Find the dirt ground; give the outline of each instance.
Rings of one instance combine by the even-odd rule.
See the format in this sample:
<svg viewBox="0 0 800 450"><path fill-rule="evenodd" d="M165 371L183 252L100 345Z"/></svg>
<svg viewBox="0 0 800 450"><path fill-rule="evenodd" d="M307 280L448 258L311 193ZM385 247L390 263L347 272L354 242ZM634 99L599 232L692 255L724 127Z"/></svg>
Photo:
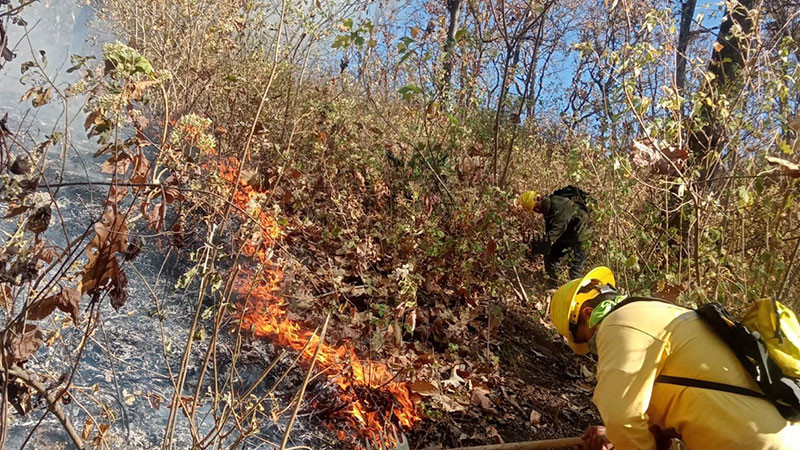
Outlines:
<svg viewBox="0 0 800 450"><path fill-rule="evenodd" d="M422 449L449 448L580 436L587 426L601 424L598 412L591 401L595 361L589 357L574 355L569 348L546 324L543 304L541 310L513 302L504 306L504 318L494 352L499 355L503 384L491 394L498 402L497 413L480 415L452 413L435 420L424 422L410 436L411 448Z"/></svg>

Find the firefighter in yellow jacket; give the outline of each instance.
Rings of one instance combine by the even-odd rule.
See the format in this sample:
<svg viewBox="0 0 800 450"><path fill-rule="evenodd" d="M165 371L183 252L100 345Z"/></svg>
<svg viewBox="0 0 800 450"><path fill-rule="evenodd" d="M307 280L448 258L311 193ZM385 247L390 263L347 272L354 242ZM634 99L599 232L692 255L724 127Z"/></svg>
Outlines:
<svg viewBox="0 0 800 450"><path fill-rule="evenodd" d="M587 354L590 350L597 354L597 384L593 399L603 419L605 427L590 427L584 436L585 449L647 450L665 448L671 437L680 437L690 450L757 449L800 449L800 425L787 422L770 402L761 398L711 389L683 386L655 381L660 376L683 377L741 387L761 393L757 384L741 365L734 353L694 311L664 302L652 301L631 302L614 309L625 297L616 293L613 273L607 267L597 267L582 278L570 281L557 290L550 305L550 316L556 328L576 354Z"/></svg>

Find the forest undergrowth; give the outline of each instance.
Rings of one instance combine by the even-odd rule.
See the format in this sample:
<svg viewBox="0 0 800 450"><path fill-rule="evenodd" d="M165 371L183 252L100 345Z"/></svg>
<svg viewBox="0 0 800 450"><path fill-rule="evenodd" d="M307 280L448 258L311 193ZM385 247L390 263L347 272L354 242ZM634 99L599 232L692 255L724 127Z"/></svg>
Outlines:
<svg viewBox="0 0 800 450"><path fill-rule="evenodd" d="M197 296L185 342L163 349L172 388L162 446L169 447L176 428L185 427L197 447L235 446L255 442L268 421L278 423L288 437L298 411L333 428L326 445L355 429L354 446L390 423L405 427L417 449L574 436L600 419L591 403L593 359L573 356L549 324L541 259L529 254L527 242L543 230L542 218L523 213L516 196L529 188L545 193L572 183L591 193L593 240L586 266L606 265L614 270L622 291L659 296L689 306L717 300L738 311L752 300L772 295L797 308L798 219L795 154L800 147L797 88L800 21L791 1L743 0L676 11L671 2L469 1L427 2L110 0L97 4L96 24L118 36L97 58L74 54L66 74L49 66L38 49L25 47L25 1L0 4L2 54L22 59L27 91L16 108L62 107L60 122L44 141L29 141L11 119L1 121L2 177L7 229L2 251L4 424L12 406L19 414L45 409L57 416L74 443L89 441L100 448L116 417L63 412L64 396L79 397L70 385L84 344L102 322L101 303L125 309L128 280L140 251L175 252L188 267L175 286ZM298 355L285 371L308 371L308 376L275 404L273 392L242 383L241 350L265 337ZM58 211L59 191L71 183L100 185L103 195L85 232L68 232ZM88 135L102 179L73 180L63 177L75 120ZM62 344L75 366L47 375L31 357ZM60 343L54 336L66 327L78 327L84 338ZM218 343L232 347L227 367L216 366ZM203 429L200 404L207 405L215 425ZM43 324L59 309L72 319ZM375 380L359 378L361 370L382 372ZM338 391L329 402L312 393ZM50 233L62 233L64 245L54 245Z"/></svg>

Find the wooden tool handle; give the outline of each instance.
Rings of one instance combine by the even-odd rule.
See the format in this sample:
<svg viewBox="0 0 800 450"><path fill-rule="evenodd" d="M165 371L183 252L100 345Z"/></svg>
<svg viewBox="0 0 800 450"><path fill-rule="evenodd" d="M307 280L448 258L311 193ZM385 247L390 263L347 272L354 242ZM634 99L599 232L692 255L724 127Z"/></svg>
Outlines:
<svg viewBox="0 0 800 450"><path fill-rule="evenodd" d="M532 441L491 445L458 448L450 450L533 450L556 449L568 448L585 443L580 437L567 438L543 440Z"/></svg>

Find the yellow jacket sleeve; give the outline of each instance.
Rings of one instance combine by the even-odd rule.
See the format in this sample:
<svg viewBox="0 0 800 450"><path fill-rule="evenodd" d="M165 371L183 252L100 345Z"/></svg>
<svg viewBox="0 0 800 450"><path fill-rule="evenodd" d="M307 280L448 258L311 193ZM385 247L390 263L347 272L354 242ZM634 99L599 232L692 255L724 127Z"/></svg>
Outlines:
<svg viewBox="0 0 800 450"><path fill-rule="evenodd" d="M647 412L658 368L665 346L663 342L644 332L624 325L602 324L596 337L598 357L597 376L598 383L594 395L594 402L599 410L605 425L608 437L618 450L650 450L656 448L655 440L649 429Z"/></svg>

